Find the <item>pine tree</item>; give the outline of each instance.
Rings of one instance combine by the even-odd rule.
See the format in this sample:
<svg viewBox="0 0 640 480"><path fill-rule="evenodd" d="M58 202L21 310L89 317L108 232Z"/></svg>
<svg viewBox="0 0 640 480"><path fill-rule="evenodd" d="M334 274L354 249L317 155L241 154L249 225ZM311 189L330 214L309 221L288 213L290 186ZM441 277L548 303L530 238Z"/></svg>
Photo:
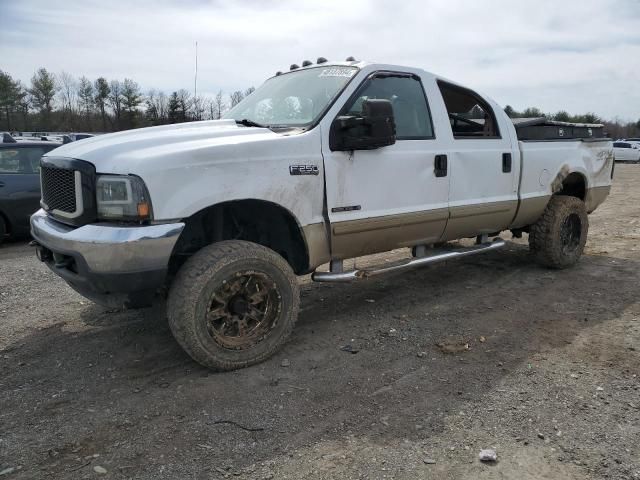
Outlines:
<svg viewBox="0 0 640 480"><path fill-rule="evenodd" d="M78 95L81 109L86 117L86 121L89 122L95 105L94 100L94 95L93 84L84 76L80 78L78 86Z"/></svg>
<svg viewBox="0 0 640 480"><path fill-rule="evenodd" d="M47 130L51 129L50 119L53 106L53 100L57 90L55 76L47 71L45 68L40 68L33 76L31 80L31 87L28 91L31 97L34 107L38 108L43 128Z"/></svg>
<svg viewBox="0 0 640 480"><path fill-rule="evenodd" d="M109 85L107 81L104 77L99 77L95 82L94 87L95 95L94 100L95 104L100 112L101 117L102 121L102 127L103 131L106 131L106 104L109 96L110 90Z"/></svg>
<svg viewBox="0 0 640 480"><path fill-rule="evenodd" d="M180 112L180 103L177 92L175 90L171 95L169 100L168 109L168 117L169 123L178 123L181 115Z"/></svg>
<svg viewBox="0 0 640 480"><path fill-rule="evenodd" d="M4 113L5 119L6 129L11 130L12 128L11 117L19 110L21 101L25 94L19 81L14 81L10 75L0 70L0 115Z"/></svg>
<svg viewBox="0 0 640 480"><path fill-rule="evenodd" d="M127 113L129 129L135 126L138 112L138 108L142 102L142 96L138 84L131 79L125 78L123 85L122 94L123 101L122 103Z"/></svg>

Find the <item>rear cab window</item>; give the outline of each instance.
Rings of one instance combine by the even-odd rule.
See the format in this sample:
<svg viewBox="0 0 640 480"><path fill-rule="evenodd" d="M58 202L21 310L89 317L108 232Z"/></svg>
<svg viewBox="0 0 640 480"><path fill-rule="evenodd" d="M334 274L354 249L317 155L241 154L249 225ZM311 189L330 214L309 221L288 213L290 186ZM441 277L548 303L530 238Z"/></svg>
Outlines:
<svg viewBox="0 0 640 480"><path fill-rule="evenodd" d="M501 138L498 125L494 111L486 101L476 93L468 89L442 81L438 81L438 86L444 101L453 135L455 139L497 139Z"/></svg>

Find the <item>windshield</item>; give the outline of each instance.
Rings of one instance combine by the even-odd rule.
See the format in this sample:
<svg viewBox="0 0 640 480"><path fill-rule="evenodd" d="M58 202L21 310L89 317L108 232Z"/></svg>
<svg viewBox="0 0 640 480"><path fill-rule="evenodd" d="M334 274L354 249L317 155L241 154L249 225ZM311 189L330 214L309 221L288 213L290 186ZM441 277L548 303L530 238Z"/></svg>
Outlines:
<svg viewBox="0 0 640 480"><path fill-rule="evenodd" d="M239 121L247 120L271 127L304 127L312 124L320 117L357 71L356 67L318 67L302 70L273 77L225 114L223 118Z"/></svg>

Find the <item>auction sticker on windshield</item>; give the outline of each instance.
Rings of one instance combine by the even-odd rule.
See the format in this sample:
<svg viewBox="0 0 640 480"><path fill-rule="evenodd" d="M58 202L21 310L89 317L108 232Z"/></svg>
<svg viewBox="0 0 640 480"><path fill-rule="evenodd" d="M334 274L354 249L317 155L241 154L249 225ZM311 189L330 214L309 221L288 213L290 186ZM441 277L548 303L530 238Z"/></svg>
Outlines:
<svg viewBox="0 0 640 480"><path fill-rule="evenodd" d="M350 78L355 74L357 70L353 68L346 68L335 67L331 68L327 68L322 70L318 77L345 77Z"/></svg>

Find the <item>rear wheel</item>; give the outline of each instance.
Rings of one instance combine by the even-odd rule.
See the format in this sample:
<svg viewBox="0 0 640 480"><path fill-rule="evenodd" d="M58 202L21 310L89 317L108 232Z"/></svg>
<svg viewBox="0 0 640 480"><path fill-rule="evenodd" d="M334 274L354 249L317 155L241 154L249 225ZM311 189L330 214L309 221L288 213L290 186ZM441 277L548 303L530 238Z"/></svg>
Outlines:
<svg viewBox="0 0 640 480"><path fill-rule="evenodd" d="M588 217L584 202L578 198L569 196L553 196L540 219L531 226L529 236L529 246L536 259L540 264L552 268L565 268L574 264L578 261L584 249L586 243L588 230Z"/></svg>
<svg viewBox="0 0 640 480"><path fill-rule="evenodd" d="M169 325L177 341L194 360L207 367L218 370L232 370L261 362L277 351L285 342L291 333L297 318L299 303L299 291L296 277L288 263L278 254L263 246L244 241L225 241L205 247L188 260L179 271L170 290L167 306Z"/></svg>

